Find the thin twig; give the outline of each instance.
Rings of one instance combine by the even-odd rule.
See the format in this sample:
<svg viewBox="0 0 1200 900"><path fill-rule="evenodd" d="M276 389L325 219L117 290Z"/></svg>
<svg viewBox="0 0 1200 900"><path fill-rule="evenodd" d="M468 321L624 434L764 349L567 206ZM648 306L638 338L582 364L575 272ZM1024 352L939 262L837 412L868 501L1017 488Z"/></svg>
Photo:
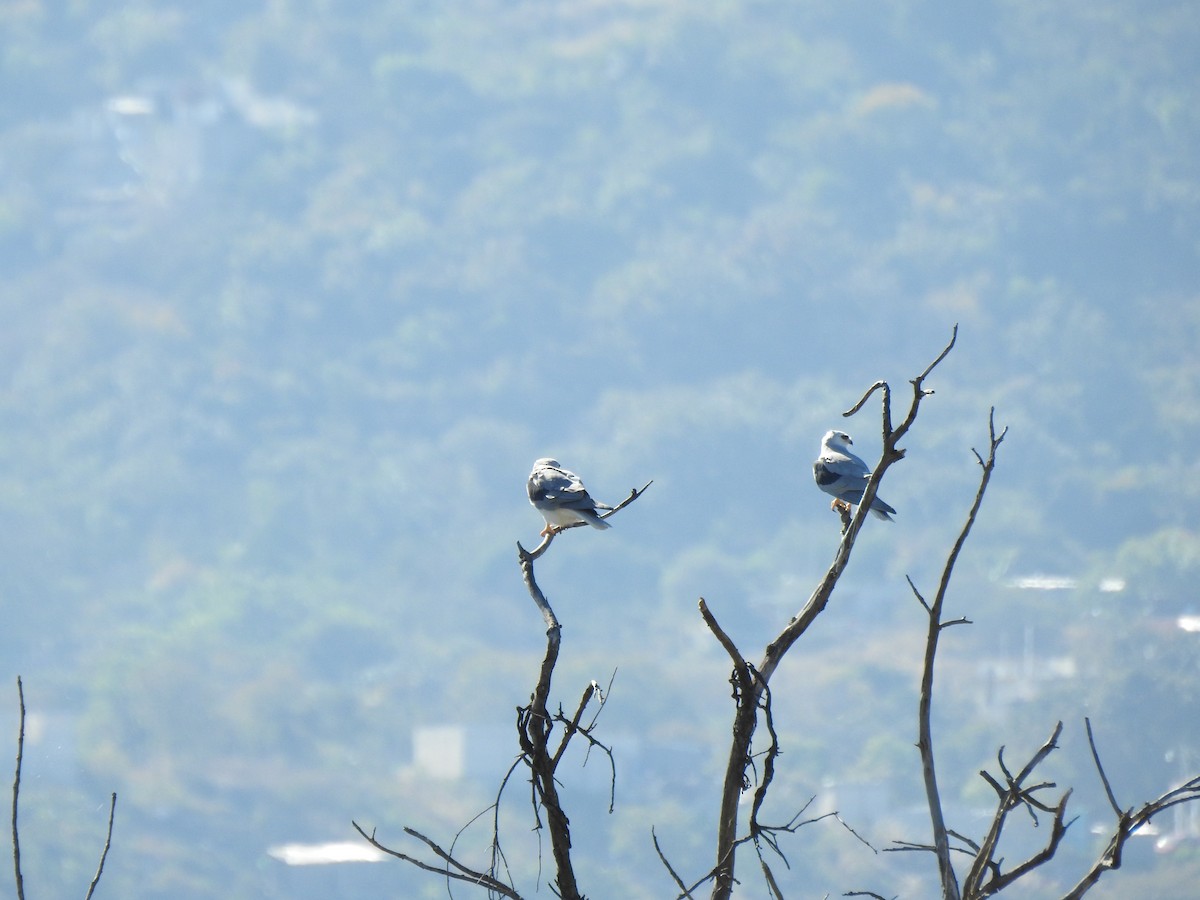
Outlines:
<svg viewBox="0 0 1200 900"><path fill-rule="evenodd" d="M564 531L583 526L589 523L580 520L563 525L549 526L547 532L537 547L530 551L525 551L518 542L520 552L529 556L532 560L536 560L546 551L556 535ZM629 495L614 507L610 507L602 514L597 516L601 519L606 519L614 515L636 500L653 484L653 479L638 489L632 489Z"/></svg>
<svg viewBox="0 0 1200 900"><path fill-rule="evenodd" d="M1046 782L1026 787L1025 782L1039 765L1057 748L1063 725L1060 720L1051 734L1015 776L1010 772L1003 758L1003 746L997 753L998 764L1008 784L1002 786L997 779L985 772L980 773L998 794L997 808L963 884L963 896L971 898L984 897L995 893L1052 857L1066 831L1065 810L1071 791L1066 791L1055 807L1050 807L1035 799L1033 792L1052 787L1054 783ZM1051 833L1042 850L1008 872L1002 874L995 853L1006 823L1008 813L1018 806L1024 806L1037 823L1034 807L1053 814ZM992 875L985 886L984 877L989 870Z"/></svg>
<svg viewBox="0 0 1200 900"><path fill-rule="evenodd" d="M916 586L911 577L906 574L905 577L914 595L928 614L932 612L930 605Z"/></svg>
<svg viewBox="0 0 1200 900"><path fill-rule="evenodd" d="M512 874L507 862L507 858L503 851L499 834L499 827L500 805L506 787L513 774L523 761L524 757L519 755L512 763L502 779L497 791L495 800L492 806L492 818L491 863L489 872L494 875L499 871L499 866L502 864L510 885L513 881ZM458 840L457 834L454 841Z"/></svg>
<svg viewBox="0 0 1200 900"><path fill-rule="evenodd" d="M976 519L995 466L996 452L1008 429L996 437L993 408L989 413L989 455L982 468L979 485L963 526L946 560L934 599L928 603L909 579L909 584L927 611L928 625L919 699L918 718L919 736L917 746L920 753L927 805L929 810L944 900L958 900L962 896L951 858L951 847L938 787L931 725L935 663L940 635L946 625L942 618L942 611L956 562ZM921 384L926 373L948 353L949 346L923 375L914 380L915 398L923 397ZM977 860L985 857L981 850ZM976 874L979 862L971 873Z"/></svg>
<svg viewBox="0 0 1200 900"><path fill-rule="evenodd" d="M579 722L586 708L595 692L595 684L589 684L585 689L573 717L568 721L561 714L556 717L565 727L557 750L551 758L552 767L556 768L568 746L572 736L579 730Z"/></svg>
<svg viewBox="0 0 1200 900"><path fill-rule="evenodd" d="M602 742L592 735L590 726L576 726L572 734L577 734L583 737L588 743L588 749L584 761L584 766L590 757L590 753L593 748L597 748L606 754L610 768L610 795L609 814L613 813L615 809L615 793L616 777L615 760L611 747ZM559 751L554 760L554 768L557 769L558 759L570 738L565 733ZM555 716L555 720L565 724L567 720L560 714Z"/></svg>
<svg viewBox="0 0 1200 900"><path fill-rule="evenodd" d="M19 799L25 732L26 709L24 701L22 679L18 675L17 682L19 705L19 723L15 772L12 790L11 824L16 893L17 900L24 900L23 881L21 862L18 819L19 819Z"/></svg>
<svg viewBox="0 0 1200 900"><path fill-rule="evenodd" d="M653 843L660 860L681 892L678 898L690 898L694 899L690 889L685 884L669 861L667 859L661 847L653 825L651 829Z"/></svg>
<svg viewBox="0 0 1200 900"><path fill-rule="evenodd" d="M848 410L842 413L842 417L851 417L861 410L867 401L875 391L889 387L885 381L880 380L874 383L858 401Z"/></svg>
<svg viewBox="0 0 1200 900"><path fill-rule="evenodd" d="M953 326L951 339L939 355L926 368L922 373L910 382L913 387L913 398L909 412L904 421L895 429L894 437L897 442L905 436L915 421L921 399L934 393L932 390L926 390L923 385L925 381L932 372L948 355L956 344L958 327L957 323Z"/></svg>
<svg viewBox="0 0 1200 900"><path fill-rule="evenodd" d="M521 895L511 887L484 873L475 871L461 864L449 853L423 834L407 827L403 829L405 833L422 842L437 856L444 861L444 866L436 866L389 847L378 841L373 830L369 835L357 822L352 822L353 827L372 846L384 853L409 863L423 870L445 875L451 879L481 886L486 889L510 900L522 900Z"/></svg>
<svg viewBox="0 0 1200 900"><path fill-rule="evenodd" d="M1157 815L1177 805L1200 801L1200 776L1191 779L1145 804L1138 811L1120 809L1100 761L1090 724L1085 719L1093 759L1117 819L1113 834L1107 846L1098 859L1073 888L1064 896L1063 900L1079 900L1095 885L1106 872L1121 867L1125 843L1138 829L1147 824Z"/></svg>
<svg viewBox="0 0 1200 900"><path fill-rule="evenodd" d="M106 838L97 869L84 900L91 900L102 875L106 859L110 849L114 823L117 795L114 791L111 796Z"/></svg>
<svg viewBox="0 0 1200 900"><path fill-rule="evenodd" d="M1085 726L1090 749L1093 760L1102 783L1111 808L1115 814L1119 817L1126 813L1122 811L1117 801L1109 780L1102 765L1096 745L1090 718L1085 717Z"/></svg>
<svg viewBox="0 0 1200 900"><path fill-rule="evenodd" d="M734 664L735 668L741 669L746 666L746 661L732 640L721 627L708 607L705 600L701 597L698 602L698 607L703 620L707 626L730 657Z"/></svg>

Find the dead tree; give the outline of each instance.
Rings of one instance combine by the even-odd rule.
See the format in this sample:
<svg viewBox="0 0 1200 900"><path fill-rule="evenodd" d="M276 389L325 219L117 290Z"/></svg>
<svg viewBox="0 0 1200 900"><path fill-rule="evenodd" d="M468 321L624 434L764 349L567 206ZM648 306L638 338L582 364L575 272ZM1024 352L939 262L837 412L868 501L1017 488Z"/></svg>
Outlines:
<svg viewBox="0 0 1200 900"><path fill-rule="evenodd" d="M996 432L993 410L989 417L989 448L986 459L976 451L975 455L982 473L976 495L959 535L948 556L933 601L927 601L910 578L908 584L927 615L928 625L918 708L919 751L933 838L932 844L901 842L889 850L915 850L931 852L936 858L943 900L979 900L996 895L1053 858L1073 821L1066 818L1071 788L1052 799L1044 795L1058 786L1053 782L1035 780L1035 771L1057 747L1064 725L1058 721L1048 738L1015 774L1006 762L1002 746L997 754L997 775L983 769L979 774L997 795L996 808L979 842L951 828L946 822L937 783L931 720L935 663L941 632L952 626L971 623L967 618L944 619L944 603L956 561L975 521L996 462L996 453L1007 431ZM1138 808L1122 809L1117 802L1100 759L1089 720L1084 719L1092 758L1117 821L1105 851L1065 896L1063 900L1079 900L1108 871L1119 868L1126 840L1140 827L1165 810L1184 803L1200 800L1200 777L1195 777ZM1045 816L1050 820L1044 844L1027 858L1007 868L997 851L1011 812L1022 810L1038 825ZM965 874L960 884L953 858L965 858Z"/></svg>
<svg viewBox="0 0 1200 900"><path fill-rule="evenodd" d="M915 422L922 400L933 392L924 387L926 379L953 348L957 335L957 325L948 344L921 373L911 380L913 393L907 413L899 425L893 425L891 388L886 381L877 381L843 417L857 414L876 391L882 392L882 456L872 473L860 501L852 515L848 506L841 509L843 525L842 537L830 567L802 608L791 618L776 638L769 644L757 666L751 663L723 630L703 599L699 603L701 617L734 664L731 679L735 707L731 744L723 783L717 830L714 868L688 888L659 851L683 897L688 897L710 880L712 900L729 900L734 886L737 849L748 842L756 846L764 877L775 897L783 897L761 847L765 844L778 852L774 839L779 832L794 830L798 820L780 826L767 826L757 819L774 774L774 761L779 749L771 723L769 681L787 652L824 611L846 566L882 479L890 467L905 457L905 451L899 445ZM751 786L755 755L752 749L761 714L770 732L769 746L764 752L764 763L744 832L739 825L740 797Z"/></svg>
<svg viewBox="0 0 1200 900"><path fill-rule="evenodd" d="M611 750L594 736L594 725L606 697L595 680L585 687L574 712L568 716L560 704L553 712L550 706L551 685L561 643L561 625L535 578L534 564L549 548L557 534L586 523L578 522L550 529L536 549L527 550L518 542L518 560L526 588L545 621L547 646L529 704L517 707L517 733L520 755L503 780L493 805L483 812L498 810L501 797L514 771L520 766L527 768L532 789L531 799L536 829L548 831L555 868L553 891L564 900L585 900L578 885L571 856L570 820L561 802L556 773L572 740L578 737L608 757L611 775L610 812L615 794L615 771ZM441 863L429 862L384 845L372 830L369 834L355 821L352 826L377 849L427 871L438 873L450 880L484 887L491 896L523 900L508 878L496 819L493 815L491 859L486 867L470 867L455 857L452 846L448 850L414 828L405 827L403 832L425 845ZM641 496L652 482L634 490L619 504L600 517L612 517ZM584 715L595 699L598 705L590 720L584 723ZM562 732L555 738L556 728Z"/></svg>
<svg viewBox="0 0 1200 900"><path fill-rule="evenodd" d="M738 850L752 846L771 897L782 900L784 895L770 864L771 853L786 861L779 840L809 824L831 816L866 844L836 813L806 818L807 804L788 821L769 825L760 816L775 776L780 747L772 710L771 678L784 657L826 608L846 567L883 475L906 455L899 445L915 423L923 399L933 393L924 382L955 346L957 326L949 342L923 372L911 379L912 395L904 418L894 426L891 387L878 380L844 416L856 415L877 391L881 394L882 453L856 508L840 506L842 532L832 563L808 599L766 648L757 666L749 661L726 633L703 598L699 601L700 616L732 662L730 681L735 708L716 831L715 862L709 871L689 884L672 865L652 829L652 843L683 900L710 883L712 900L730 900L734 885ZM946 560L935 595L928 601L910 578L909 587L929 618L918 704L918 750L932 833L931 842L898 841L887 850L928 852L935 858L943 900L979 900L996 895L1055 856L1071 823L1065 816L1071 790L1047 798L1055 783L1035 779L1037 768L1058 746L1062 722L1020 769L1014 772L999 749L997 773L979 772L998 797L987 832L976 841L948 825L939 793L931 719L936 658L942 632L969 619L944 617L945 601L956 562L980 510L1006 430L996 431L993 411L989 415L989 444L987 456L974 452L981 471L980 482L962 528ZM561 626L534 576L534 562L544 554L563 527L552 529L532 552L518 544L518 558L524 582L546 625L547 648L529 704L517 708L519 756L504 779L491 810L494 814L510 777L521 765L528 769L535 825L548 831L555 867L553 893L568 900L582 900L571 857L570 821L559 796L556 772L569 743L578 736L613 759L610 750L593 735L598 708L586 724L583 717L594 700L605 701L597 683L587 685L572 715L550 705L551 683L561 644ZM1195 777L1138 808L1122 809L1115 799L1088 722L1087 729L1093 760L1117 820L1106 849L1063 900L1079 900L1109 870L1119 868L1125 843L1134 832L1164 810L1200 799L1200 777ZM490 896L519 899L501 850L497 816L493 815L491 859L486 866L472 867L419 831L405 827L404 832L427 848L437 860L429 861L389 848L354 822L354 827L377 848L448 880L483 887ZM1045 844L1027 859L1007 867L998 850L1010 813L1019 810L1050 821ZM754 786L744 824L740 814L742 796ZM638 498L648 484L605 515L611 516ZM844 896L883 898L883 894L857 889ZM762 726L767 739L754 742Z"/></svg>

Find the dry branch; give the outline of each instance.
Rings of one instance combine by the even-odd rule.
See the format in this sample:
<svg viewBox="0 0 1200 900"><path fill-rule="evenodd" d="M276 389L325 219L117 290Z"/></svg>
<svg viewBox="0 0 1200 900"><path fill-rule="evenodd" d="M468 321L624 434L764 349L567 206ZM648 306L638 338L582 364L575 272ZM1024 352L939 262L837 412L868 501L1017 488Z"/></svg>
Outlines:
<svg viewBox="0 0 1200 900"><path fill-rule="evenodd" d="M386 854L411 864L423 870L444 875L449 879L460 881L482 887L499 896L513 900L522 900L521 896L512 888L487 873L475 871L457 861L452 854L441 847L434 841L412 828L404 827L404 833L425 844L443 862L443 866L436 866L385 845L376 838L374 829L369 835L357 822L352 822L352 826L371 846Z"/></svg>
<svg viewBox="0 0 1200 900"><path fill-rule="evenodd" d="M1070 824L1065 819L1066 807L1072 791L1065 791L1054 807L1043 803L1036 796L1036 792L1055 787L1051 781L1026 786L1026 782L1041 763L1057 748L1063 724L1059 721L1050 736L1015 776L1008 769L1003 760L1003 747L997 754L999 766L1004 777L1003 783L986 771L979 772L997 794L997 808L984 839L979 846L963 886L963 896L967 898L983 898L997 893L1053 857ZM1037 825L1037 811L1053 814L1051 828L1045 845L1028 859L1005 872L995 854L1010 811L1019 807L1027 809ZM984 881L989 872L991 877Z"/></svg>
<svg viewBox="0 0 1200 900"><path fill-rule="evenodd" d="M11 816L11 830L16 894L17 900L24 900L24 896L19 833L19 799L25 732L26 710L24 699L22 679L18 676L17 685L19 704L19 717L16 762L12 791Z"/></svg>
<svg viewBox="0 0 1200 900"><path fill-rule="evenodd" d="M529 706L518 708L518 733L523 760L530 770L535 820L541 822L539 810L544 810L556 869L555 885L559 896L567 900L581 899L571 858L570 822L559 797L556 770L572 737L581 733L591 746L601 747L607 754L612 767L612 751L591 736L590 729L581 728L578 722L596 690L591 685L586 689L573 719L566 719L561 710L554 716L548 710L548 700L561 642L561 627L549 603L537 583L533 564L548 548L556 534L566 528L551 529L536 550L527 551L518 543L518 559L526 587L547 624L547 648ZM639 498L654 482L650 481L640 489L633 489L623 501L604 514L603 518L611 517ZM557 749L551 752L549 742L556 721L566 726ZM615 767L613 767L610 795L610 810L615 794Z"/></svg>
<svg viewBox="0 0 1200 900"><path fill-rule="evenodd" d="M965 522L943 568L937 591L931 603L925 599L910 578L908 583L927 614L928 624L918 710L918 748L920 755L928 809L930 814L935 854L937 858L943 900L958 900L962 896L950 855L951 849L937 782L931 722L935 660L941 632L952 623L943 621L942 614L945 598L956 562L974 523L995 466L996 453L1007 432L995 433L994 408L989 412L989 449L986 461L976 453L982 470L979 485ZM920 396L920 378L914 381L914 387Z"/></svg>
<svg viewBox="0 0 1200 900"><path fill-rule="evenodd" d="M1096 861L1073 888L1064 896L1062 900L1079 900L1109 871L1117 869L1121 866L1124 847L1129 838L1140 828L1150 823L1153 818L1168 809L1181 804L1200 801L1200 776L1194 777L1145 804L1139 810L1122 810L1117 802L1113 790L1101 763L1090 721L1085 719L1087 734L1092 757L1117 820L1109 843Z"/></svg>
<svg viewBox="0 0 1200 900"><path fill-rule="evenodd" d="M736 829L740 796L748 783L747 772L752 762L750 749L764 693L774 672L788 650L806 631L826 607L838 581L849 562L855 542L869 512L880 482L890 466L904 457L905 451L897 445L914 423L922 400L932 392L924 388L924 382L939 363L946 358L956 342L957 330L955 325L950 341L930 364L912 381L913 393L909 409L900 426L893 429L891 389L886 381L877 381L844 416L859 412L876 391L882 391L882 454L870 477L853 516L843 522L842 536L833 561L823 578L802 608L767 647L757 670L749 665L720 629L701 600L701 615L734 662L735 710L732 740L722 790L711 900L730 900L735 882L735 853L740 840Z"/></svg>
<svg viewBox="0 0 1200 900"><path fill-rule="evenodd" d="M18 675L17 686L19 705L18 736L15 769L12 791L11 820L11 829L16 896L17 900L25 900L21 858L19 827L19 798L22 774L26 713L22 679ZM111 845L114 825L117 793L111 794L106 836L96 871L90 882L84 900L91 900L100 881Z"/></svg>
<svg viewBox="0 0 1200 900"><path fill-rule="evenodd" d="M117 794L113 792L110 799L110 807L105 841L96 871L85 896L85 900L91 900L98 885L102 875L107 856L111 848L111 844L115 815L115 810L117 799Z"/></svg>
<svg viewBox="0 0 1200 900"><path fill-rule="evenodd" d="M503 858L498 835L498 810L501 797L514 769L522 764L528 768L535 828L548 830L555 864L554 893L565 900L583 900L577 884L571 857L570 823L559 797L556 772L572 739L578 735L588 742L589 749L598 748L607 754L612 774L610 793L610 813L615 801L615 767L611 750L591 733L605 697L595 681L586 687L572 717L566 716L561 706L553 714L548 706L553 676L561 645L561 624L537 581L533 565L549 548L557 534L581 523L551 528L537 547L528 551L518 542L518 561L528 593L542 615L546 628L546 649L528 705L517 707L517 730L521 754L504 778L492 808L497 811L493 818L492 859L487 872L468 867L454 856L454 846L447 850L413 828L404 828L406 834L424 843L443 863L438 866L384 846L354 822L354 827L372 846L424 870L443 874L448 878L477 885L503 897L520 898L514 888L495 877ZM624 500L601 517L610 518L639 498L653 482L647 482L641 489L633 489ZM601 702L589 725L582 724L584 713L595 697ZM557 746L551 749L551 737L557 724L563 727Z"/></svg>

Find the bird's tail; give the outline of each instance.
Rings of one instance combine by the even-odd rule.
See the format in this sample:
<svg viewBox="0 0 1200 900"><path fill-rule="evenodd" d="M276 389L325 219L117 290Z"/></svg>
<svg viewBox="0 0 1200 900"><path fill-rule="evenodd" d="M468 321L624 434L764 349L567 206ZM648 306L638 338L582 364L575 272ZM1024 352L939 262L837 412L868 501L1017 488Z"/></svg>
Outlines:
<svg viewBox="0 0 1200 900"><path fill-rule="evenodd" d="M580 515L594 528L601 530L608 529L612 527L609 523L591 511L580 511ZM602 507L605 508L612 508L610 507ZM597 507L601 506L599 503Z"/></svg>
<svg viewBox="0 0 1200 900"><path fill-rule="evenodd" d="M873 515L880 519L887 521L894 521L892 517L897 511L888 504L877 497L872 502L871 511Z"/></svg>

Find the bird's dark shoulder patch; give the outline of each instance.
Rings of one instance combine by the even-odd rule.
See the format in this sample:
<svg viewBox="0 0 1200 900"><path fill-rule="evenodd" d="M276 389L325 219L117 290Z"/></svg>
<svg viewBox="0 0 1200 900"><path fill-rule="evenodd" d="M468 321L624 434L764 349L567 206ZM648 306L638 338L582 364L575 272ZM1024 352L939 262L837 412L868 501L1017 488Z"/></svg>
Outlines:
<svg viewBox="0 0 1200 900"><path fill-rule="evenodd" d="M828 485L838 480L840 476L827 467L823 460L818 460L813 465L814 477L818 485Z"/></svg>

